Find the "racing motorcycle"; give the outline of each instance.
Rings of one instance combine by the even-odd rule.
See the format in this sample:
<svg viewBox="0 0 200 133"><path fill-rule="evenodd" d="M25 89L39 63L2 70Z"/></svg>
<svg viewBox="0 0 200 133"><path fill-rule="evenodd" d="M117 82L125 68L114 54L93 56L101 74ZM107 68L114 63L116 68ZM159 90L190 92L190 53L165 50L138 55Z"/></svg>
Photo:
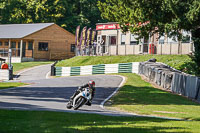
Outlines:
<svg viewBox="0 0 200 133"><path fill-rule="evenodd" d="M69 102L68 102L66 107L69 109L71 109L73 107L74 110L76 110L88 102L91 98L92 94L89 88L83 88L83 92L82 90L77 96L75 96L73 100L69 100Z"/></svg>

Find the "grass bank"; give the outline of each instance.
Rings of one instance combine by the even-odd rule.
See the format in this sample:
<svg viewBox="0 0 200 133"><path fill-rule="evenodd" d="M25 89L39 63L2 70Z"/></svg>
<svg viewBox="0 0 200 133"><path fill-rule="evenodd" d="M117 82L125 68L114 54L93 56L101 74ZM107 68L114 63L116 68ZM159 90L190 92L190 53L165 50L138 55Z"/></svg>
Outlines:
<svg viewBox="0 0 200 133"><path fill-rule="evenodd" d="M21 70L32 67L42 65L54 63L51 61L47 61L43 62L39 61L35 61L33 62L28 62L16 63L12 63L13 67L14 74L15 73L16 73L20 71Z"/></svg>
<svg viewBox="0 0 200 133"><path fill-rule="evenodd" d="M0 82L0 89L12 88L24 85L27 85L25 83L15 82Z"/></svg>
<svg viewBox="0 0 200 133"><path fill-rule="evenodd" d="M155 118L139 117L120 117L104 116L93 114L66 113L60 112L54 112L32 111L20 111L4 110L0 110L0 132L5 133L34 133L45 133L43 132L52 133L65 133L63 132L72 133L86 132L105 133L123 133L127 132L150 133L177 132L175 133L190 132L199 132L200 124L199 126L199 121L183 121L167 120Z"/></svg>
<svg viewBox="0 0 200 133"><path fill-rule="evenodd" d="M117 63L136 62L141 62L146 61L152 58L156 58L158 62L162 62L171 66L177 69L190 74L195 74L196 66L194 62L192 60L188 55L128 55L126 56L80 56L73 58L65 60L58 62L56 66L64 67L65 66L83 66L87 65L106 64Z"/></svg>
<svg viewBox="0 0 200 133"><path fill-rule="evenodd" d="M119 93L113 97L109 100L109 106L107 103L107 107L111 109L124 111L143 115L150 115L163 117L167 117L180 118L188 120L200 121L200 114L199 112L200 108L200 104L194 102L184 97L167 92L166 91L155 88L149 83L141 79L141 77L135 74L119 74L126 77L127 77L127 81L121 89L120 87Z"/></svg>

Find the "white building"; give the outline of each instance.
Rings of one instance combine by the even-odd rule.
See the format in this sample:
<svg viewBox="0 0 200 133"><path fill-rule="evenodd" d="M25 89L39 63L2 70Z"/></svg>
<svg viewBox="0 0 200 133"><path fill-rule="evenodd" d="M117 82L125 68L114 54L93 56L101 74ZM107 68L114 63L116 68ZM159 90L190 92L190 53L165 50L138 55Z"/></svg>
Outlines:
<svg viewBox="0 0 200 133"><path fill-rule="evenodd" d="M97 53L101 55L101 54L108 55L122 55L143 54L188 54L192 52L193 52L193 45L191 42L191 33L183 31L183 35L185 36L182 42L178 43L177 39L175 38L170 38L166 36L162 36L159 40L159 35L155 33L152 37L140 39L138 42L137 37L139 36L130 33L130 32L123 33L120 29L119 24L117 23L98 23L97 25L96 23L97 37Z"/></svg>

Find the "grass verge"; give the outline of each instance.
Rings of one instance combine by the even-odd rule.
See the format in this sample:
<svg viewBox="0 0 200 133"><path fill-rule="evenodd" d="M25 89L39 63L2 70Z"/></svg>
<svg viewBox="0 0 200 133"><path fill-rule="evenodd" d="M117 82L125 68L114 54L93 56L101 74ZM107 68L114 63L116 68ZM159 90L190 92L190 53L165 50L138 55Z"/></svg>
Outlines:
<svg viewBox="0 0 200 133"><path fill-rule="evenodd" d="M17 82L0 82L0 89L4 89L16 87L26 85L28 84Z"/></svg>
<svg viewBox="0 0 200 133"><path fill-rule="evenodd" d="M139 117L122 117L104 116L93 114L66 113L60 112L54 112L32 111L24 111L0 110L0 132L3 133L32 133L63 133L65 132L70 133L88 132L103 133L107 132L112 133L123 133L127 132L142 133L156 133L173 132L180 133L185 132L189 133L194 132L198 132L200 127L199 121L183 121L167 120L155 118Z"/></svg>
<svg viewBox="0 0 200 133"><path fill-rule="evenodd" d="M166 92L166 91L155 88L149 83L142 80L141 77L135 74L119 74L127 77L127 81L122 88L121 87L118 93L118 94L113 97L108 101L112 105L106 106L111 109L126 111L143 115L151 115L165 117L181 118L183 119L199 121L200 119L200 114L199 112L200 108L200 104L194 102L184 97Z"/></svg>
<svg viewBox="0 0 200 133"><path fill-rule="evenodd" d="M118 63L137 62L141 62L146 61L152 58L156 58L157 60L157 62L162 62L169 65L174 68L189 74L195 74L196 69L196 65L188 55L128 55L126 56L79 56L69 59L64 60L57 63L56 66L62 67L73 66L83 66L87 65L106 64Z"/></svg>
<svg viewBox="0 0 200 133"><path fill-rule="evenodd" d="M32 67L42 65L54 63L51 61L42 62L40 61L35 61L33 62L28 62L16 63L12 63L13 67L13 72L16 73L20 71L21 70Z"/></svg>
<svg viewBox="0 0 200 133"><path fill-rule="evenodd" d="M46 132L51 133L70 132L74 133L83 132L92 132L99 133L103 132L116 133L132 132L147 133L156 133L173 132L180 133L184 132L189 133L195 133L199 132L200 126L200 116L199 111L200 107L199 104L193 102L187 99L180 96L174 95L164 91L157 89L153 87L148 83L142 80L139 75L131 74L119 74L128 78L125 84L120 90L109 102L114 103L108 108L114 109L118 108L120 110L141 114L150 115L169 117L173 117L187 119L192 121L180 121L165 119L145 117L121 117L105 116L94 114L85 114L60 112L38 111L28 111L6 110L0 109L0 132L5 133L13 132L18 133L36 133L34 132L41 133Z"/></svg>

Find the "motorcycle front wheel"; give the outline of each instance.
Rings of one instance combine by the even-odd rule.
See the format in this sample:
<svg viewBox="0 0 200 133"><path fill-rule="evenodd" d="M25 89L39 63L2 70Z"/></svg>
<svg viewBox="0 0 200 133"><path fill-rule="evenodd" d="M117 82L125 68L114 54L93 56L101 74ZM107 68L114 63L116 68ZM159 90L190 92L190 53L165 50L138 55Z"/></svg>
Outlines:
<svg viewBox="0 0 200 133"><path fill-rule="evenodd" d="M74 108L74 110L76 110L83 105L86 101L87 100L83 97L79 97L76 101Z"/></svg>
<svg viewBox="0 0 200 133"><path fill-rule="evenodd" d="M66 108L71 109L73 107L71 101L69 101L66 106Z"/></svg>

